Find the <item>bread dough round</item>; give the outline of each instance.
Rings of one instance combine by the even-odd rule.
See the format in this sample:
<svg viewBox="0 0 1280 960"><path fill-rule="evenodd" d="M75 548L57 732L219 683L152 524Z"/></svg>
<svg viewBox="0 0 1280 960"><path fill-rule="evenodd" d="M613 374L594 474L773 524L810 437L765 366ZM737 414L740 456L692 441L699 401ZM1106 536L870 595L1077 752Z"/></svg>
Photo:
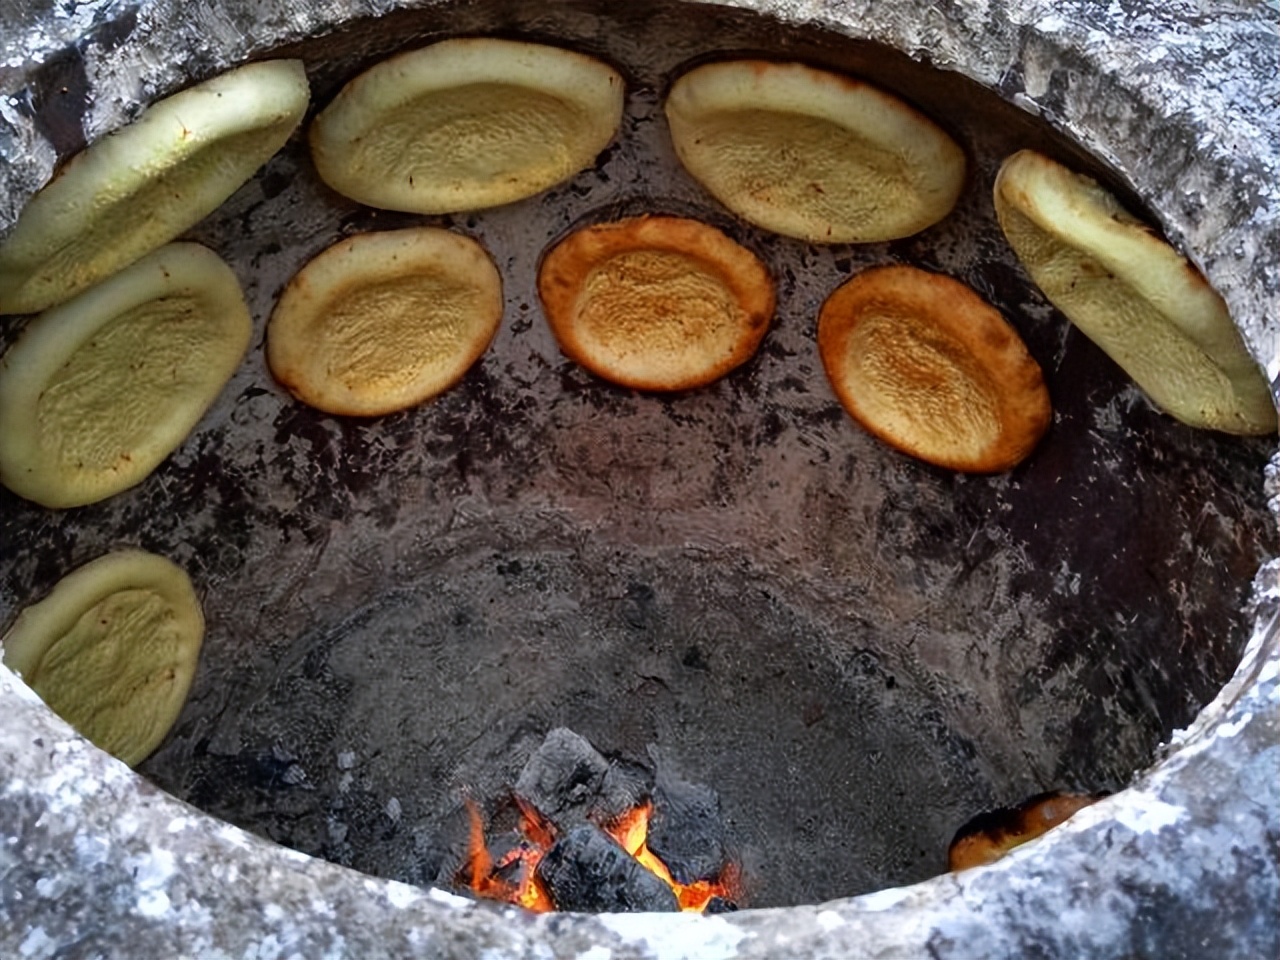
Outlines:
<svg viewBox="0 0 1280 960"><path fill-rule="evenodd" d="M765 266L751 253L714 228L691 219L651 215L593 226L574 232L548 253L539 269L538 286L546 316L564 354L599 376L617 384L644 390L677 391L709 384L753 357L767 330L775 309L774 283Z"/></svg>
<svg viewBox="0 0 1280 960"><path fill-rule="evenodd" d="M136 550L122 550L96 559L63 578L43 600L24 609L11 629L0 640L5 665L19 674L53 711L96 745L134 767L154 751L178 717L192 682L205 629L199 601L186 572L166 558Z"/></svg>
<svg viewBox="0 0 1280 960"><path fill-rule="evenodd" d="M818 324L818 345L826 373L843 407L870 432L901 451L936 465L967 472L999 472L1013 467L1030 453L1050 425L1052 410L1041 370L1016 332L994 308L961 282L906 265L868 269L836 289L821 307Z"/></svg>

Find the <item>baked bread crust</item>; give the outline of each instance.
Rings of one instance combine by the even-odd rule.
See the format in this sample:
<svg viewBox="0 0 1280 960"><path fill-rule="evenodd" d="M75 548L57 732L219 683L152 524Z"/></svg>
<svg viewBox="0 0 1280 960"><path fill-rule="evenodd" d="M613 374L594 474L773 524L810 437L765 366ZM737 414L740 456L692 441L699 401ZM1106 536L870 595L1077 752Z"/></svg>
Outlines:
<svg viewBox="0 0 1280 960"><path fill-rule="evenodd" d="M816 243L875 242L911 236L945 217L955 205L965 182L965 153L939 126L905 102L861 80L795 63L740 60L705 64L682 75L673 86L664 105L676 153L688 171L721 203L753 224L784 235Z"/></svg>
<svg viewBox="0 0 1280 960"><path fill-rule="evenodd" d="M430 214L478 210L534 196L590 166L615 134L621 120L625 90L622 77L608 65L586 55L553 46L492 38L455 38L389 58L352 79L318 115L308 132L318 175L332 188L358 202L385 209Z"/></svg>
<svg viewBox="0 0 1280 960"><path fill-rule="evenodd" d="M1064 822L1080 810L1097 802L1102 796L1051 792L1037 795L1012 808L1004 808L978 815L958 830L948 849L949 870L954 872L995 862L1015 848L1035 839Z"/></svg>
<svg viewBox="0 0 1280 960"><path fill-rule="evenodd" d="M353 416L380 416L417 405L455 385L486 350L500 324L504 306L501 276L479 242L440 228L413 228L355 235L328 248L305 265L287 284L267 324L266 357L272 373L297 399L328 413Z"/></svg>
<svg viewBox="0 0 1280 960"><path fill-rule="evenodd" d="M818 347L829 381L844 408L871 433L903 452L936 465L966 472L989 473L1007 470L1025 458L1040 440L1051 422L1051 405L1040 368L1016 332L994 308L961 282L906 265L871 268L843 284L821 306L818 325Z"/></svg>
<svg viewBox="0 0 1280 960"><path fill-rule="evenodd" d="M693 219L664 216L644 216L585 228L568 236L546 255L539 269L538 289L549 324L564 354L601 378L635 389L670 392L696 388L717 380L752 357L768 329L775 307L775 288L769 272L756 256L716 229Z"/></svg>
<svg viewBox="0 0 1280 960"><path fill-rule="evenodd" d="M1038 153L1024 149L1005 160L994 186L994 206L1006 238L1036 284L1069 320L1119 364L1158 407L1189 426L1245 435L1271 434L1277 430L1276 402L1259 366L1248 353L1223 301L1190 262L1124 209L1112 195L1093 181Z"/></svg>

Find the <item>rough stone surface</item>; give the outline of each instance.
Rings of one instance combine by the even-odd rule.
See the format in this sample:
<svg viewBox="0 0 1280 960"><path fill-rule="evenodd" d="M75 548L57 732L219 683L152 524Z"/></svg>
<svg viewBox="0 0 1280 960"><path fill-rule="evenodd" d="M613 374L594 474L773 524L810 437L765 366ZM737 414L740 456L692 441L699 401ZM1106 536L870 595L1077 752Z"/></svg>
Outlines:
<svg viewBox="0 0 1280 960"><path fill-rule="evenodd" d="M366 876L279 847L208 818L146 783L78 738L0 667L0 947L6 955L383 956L637 957L1072 956L1248 957L1280 955L1280 632L1280 567L1268 565L1257 576L1253 634L1234 678L1188 729L1172 738L1163 760L1126 789L992 867L825 904L703 918L643 915L538 917ZM1280 378L1280 268L1273 255L1280 246L1280 52L1274 5L1114 2L944 3L745 0L731 5L763 12L786 23L815 22L853 38L880 41L936 66L957 70L1050 123L1115 168L1225 295L1250 347L1274 383ZM160 0L150 3L5 4L0 10L0 226L9 224L28 195L50 176L58 157L132 116L141 103L198 76L345 21L414 6L375 0L282 3L267 12L250 0L203 4ZM84 96L90 109L83 129L42 128L40 97ZM1270 495L1279 496L1280 461L1272 461Z"/></svg>

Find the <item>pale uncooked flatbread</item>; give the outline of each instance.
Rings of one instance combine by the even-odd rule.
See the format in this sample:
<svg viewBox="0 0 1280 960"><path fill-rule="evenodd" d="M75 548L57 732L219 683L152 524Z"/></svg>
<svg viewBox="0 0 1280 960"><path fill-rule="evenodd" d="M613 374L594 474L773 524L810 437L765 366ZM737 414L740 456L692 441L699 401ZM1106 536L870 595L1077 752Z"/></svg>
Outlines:
<svg viewBox="0 0 1280 960"><path fill-rule="evenodd" d="M753 357L774 314L775 294L772 277L755 255L712 227L688 218L653 216L597 225L574 232L549 252L539 271L538 288L549 323L564 353L600 377L638 390L675 391L707 385Z"/></svg>
<svg viewBox="0 0 1280 960"><path fill-rule="evenodd" d="M195 243L174 243L157 250L103 282L31 320L16 343L0 359L0 482L20 495L48 507L61 508L93 503L136 485L183 442L237 368L248 347L253 324L234 273L215 253Z"/></svg>
<svg viewBox="0 0 1280 960"><path fill-rule="evenodd" d="M322 179L341 194L374 207L420 213L442 213L475 210L511 202L539 193L589 167L616 133L623 109L624 83L618 72L591 57L551 46L488 38L463 38L444 41L382 61L347 84L311 125L310 140L315 165Z"/></svg>
<svg viewBox="0 0 1280 960"><path fill-rule="evenodd" d="M912 235L940 220L953 208L965 180L965 155L958 145L933 122L904 102L862 81L795 63L747 60L706 64L689 71L675 82L664 105L676 152L688 171L725 206L754 224L778 233L816 243L883 241Z"/></svg>
<svg viewBox="0 0 1280 960"><path fill-rule="evenodd" d="M1095 182L1038 153L1024 150L1005 160L994 188L995 210L1008 241L1034 281L1064 315L1120 365L1156 405L1187 425L1238 434L1268 434L1277 431L1276 402L1260 369L1246 349L1222 299L1186 259L1123 208L1115 198Z"/></svg>
<svg viewBox="0 0 1280 960"><path fill-rule="evenodd" d="M100 139L78 154L28 203L0 251L0 313L36 312L58 304L170 241L218 207L285 143L307 109L309 89L301 60L281 60L247 64L153 104L135 122Z"/></svg>
<svg viewBox="0 0 1280 960"><path fill-rule="evenodd" d="M377 416L417 405L455 384L484 352L499 327L503 309L501 277L485 250L472 239L439 228L418 228L356 235L329 248L308 263L288 284L269 320L267 335L267 359L274 376L301 401L329 413L359 416Z"/></svg>
<svg viewBox="0 0 1280 960"><path fill-rule="evenodd" d="M843 406L866 429L898 449L936 465L962 471L987 473L1008 470L1029 455L1049 426L1053 414L1041 370L1012 326L990 305L960 281L907 266L891 266L868 269L836 289L820 310L817 345L828 377Z"/></svg>
<svg viewBox="0 0 1280 960"><path fill-rule="evenodd" d="M94 560L60 580L45 599L26 608L1 640L4 663L22 677L53 711L96 745L133 767L146 758L163 740L180 713L194 675L205 630L199 600L186 573L166 558L135 550L123 550Z"/></svg>

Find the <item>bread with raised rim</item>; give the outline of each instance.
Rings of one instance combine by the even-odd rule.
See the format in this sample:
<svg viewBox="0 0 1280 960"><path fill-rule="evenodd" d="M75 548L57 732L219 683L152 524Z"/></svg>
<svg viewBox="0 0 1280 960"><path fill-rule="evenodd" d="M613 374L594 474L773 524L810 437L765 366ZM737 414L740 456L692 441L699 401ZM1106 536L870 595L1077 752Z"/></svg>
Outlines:
<svg viewBox="0 0 1280 960"><path fill-rule="evenodd" d="M490 257L477 241L439 228L426 227L355 235L328 248L305 265L287 284L268 322L266 353L272 374L298 399L325 412L354 416L379 416L420 404L454 385L485 351L497 331L503 312L502 281Z"/></svg>
<svg viewBox="0 0 1280 960"><path fill-rule="evenodd" d="M253 325L236 275L214 252L194 243L173 243L160 248L94 287L32 319L0 361L0 482L19 495L48 507L65 508L96 502L140 483L187 437L238 367L248 348Z"/></svg>
<svg viewBox="0 0 1280 960"><path fill-rule="evenodd" d="M975 816L957 831L948 849L949 869L954 872L985 865L1001 859L1014 849L1035 839L1069 819L1078 811L1097 802L1102 796L1051 792L1037 795L1012 808L1001 808Z"/></svg>
<svg viewBox="0 0 1280 960"><path fill-rule="evenodd" d="M427 214L469 211L504 204L535 195L589 167L617 132L622 113L625 83L609 65L583 54L552 46L492 38L456 38L404 53L375 65L349 82L316 118L309 131L312 154L319 176L337 192L372 207Z"/></svg>
<svg viewBox="0 0 1280 960"><path fill-rule="evenodd" d="M138 550L121 550L90 562L60 580L43 600L25 608L0 642L5 665L19 674L50 708L94 744L134 767L155 750L178 718L193 679L204 634L204 618L188 574L166 558Z"/></svg>
<svg viewBox="0 0 1280 960"><path fill-rule="evenodd" d="M953 208L964 184L966 163L962 149L934 122L903 101L861 80L800 64L755 60L709 63L688 71L675 82L666 100L665 110L677 155L689 172L721 203L750 222L777 233L816 243L873 242L910 236L939 221Z"/></svg>
<svg viewBox="0 0 1280 960"><path fill-rule="evenodd" d="M1245 435L1271 434L1277 430L1276 403L1262 371L1246 349L1223 301L1191 263L1131 214L1097 182L1033 151L1023 150L1006 159L994 187L995 210L1008 241L1034 281L1060 311L1125 370L1158 407L1189 426Z"/></svg>
<svg viewBox="0 0 1280 960"><path fill-rule="evenodd" d="M548 322L564 354L605 380L637 389L668 392L695 388L715 381L752 357L767 331L775 306L774 284L766 267L749 251L718 230L693 219L664 216L645 216L583 228L569 235L546 255L538 273L538 288Z"/></svg>
<svg viewBox="0 0 1280 960"><path fill-rule="evenodd" d="M0 313L36 312L61 303L179 236L218 207L282 147L301 120L309 101L309 86L301 60L275 60L247 64L153 103L136 121L97 140L71 160L25 206L11 234L0 247Z"/></svg>
<svg viewBox="0 0 1280 960"><path fill-rule="evenodd" d="M870 432L901 451L936 465L966 472L988 473L1008 470L1029 455L1049 426L1052 412L1042 372L1015 330L993 307L960 281L906 265L870 268L837 288L821 306L818 325L818 347L827 376L843 407Z"/></svg>

